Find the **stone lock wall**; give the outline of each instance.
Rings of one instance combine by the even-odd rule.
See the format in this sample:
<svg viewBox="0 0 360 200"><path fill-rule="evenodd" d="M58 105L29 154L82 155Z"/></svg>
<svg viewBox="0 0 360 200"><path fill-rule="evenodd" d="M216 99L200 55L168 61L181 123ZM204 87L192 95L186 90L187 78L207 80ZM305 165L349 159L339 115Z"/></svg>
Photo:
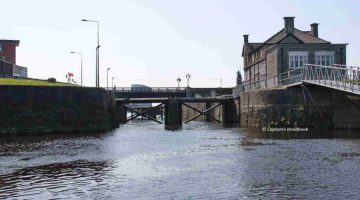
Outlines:
<svg viewBox="0 0 360 200"><path fill-rule="evenodd" d="M119 116L118 108L116 106L115 97L113 93L100 88L64 87L29 86L0 86L0 133L31 133L54 132L96 132L109 130L118 126Z"/></svg>
<svg viewBox="0 0 360 200"><path fill-rule="evenodd" d="M307 86L309 93L305 92L306 96L306 102L301 86L292 88L255 91L241 93L241 101L240 112L241 126L260 127L311 127L334 128L347 128L356 129L360 128L360 96L319 86Z"/></svg>

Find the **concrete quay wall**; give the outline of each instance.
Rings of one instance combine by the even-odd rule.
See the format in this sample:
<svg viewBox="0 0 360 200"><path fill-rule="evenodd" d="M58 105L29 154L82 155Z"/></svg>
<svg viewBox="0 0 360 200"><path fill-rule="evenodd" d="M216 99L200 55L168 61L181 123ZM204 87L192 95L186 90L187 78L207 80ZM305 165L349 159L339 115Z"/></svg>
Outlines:
<svg viewBox="0 0 360 200"><path fill-rule="evenodd" d="M309 93L305 92L307 98L304 98L303 90L301 86L292 88L267 90L244 92L240 94L241 103L240 104L240 120L241 126L258 127L316 127L325 128L348 129L360 129L360 96L319 86L312 86L307 86Z"/></svg>
<svg viewBox="0 0 360 200"><path fill-rule="evenodd" d="M0 86L0 133L40 133L63 132L98 132L112 129L118 126L119 122L119 109L116 105L114 93L98 88L69 87L29 86Z"/></svg>

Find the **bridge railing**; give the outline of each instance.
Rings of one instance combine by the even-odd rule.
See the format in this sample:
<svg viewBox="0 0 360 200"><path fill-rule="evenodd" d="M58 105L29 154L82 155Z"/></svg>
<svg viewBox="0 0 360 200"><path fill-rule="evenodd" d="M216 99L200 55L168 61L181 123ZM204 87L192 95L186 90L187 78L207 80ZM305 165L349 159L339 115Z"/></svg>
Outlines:
<svg viewBox="0 0 360 200"><path fill-rule="evenodd" d="M327 66L307 64L303 70L303 81L305 81L330 87L355 92L360 92L360 68L356 67L341 65Z"/></svg>
<svg viewBox="0 0 360 200"><path fill-rule="evenodd" d="M245 81L239 86L233 88L233 95L234 97L238 96L241 92L257 90L268 89L279 87L285 85L289 85L298 82L302 80L302 68L296 68L298 69L293 69L283 73L278 74L278 75L267 78L262 78L261 80L253 81Z"/></svg>
<svg viewBox="0 0 360 200"><path fill-rule="evenodd" d="M109 90L112 90L125 93L128 92L150 92L148 93L153 92L186 92L186 87L151 87L118 87L114 88L109 88Z"/></svg>
<svg viewBox="0 0 360 200"><path fill-rule="evenodd" d="M355 92L353 91L360 92L360 67L349 66L336 64L332 66L324 66L320 65L306 64L304 67L291 70L279 74L270 78L256 81L247 81L243 82L240 86L233 88L233 96L239 96L240 92L274 88L298 83L304 81L308 82L327 86L335 88Z"/></svg>

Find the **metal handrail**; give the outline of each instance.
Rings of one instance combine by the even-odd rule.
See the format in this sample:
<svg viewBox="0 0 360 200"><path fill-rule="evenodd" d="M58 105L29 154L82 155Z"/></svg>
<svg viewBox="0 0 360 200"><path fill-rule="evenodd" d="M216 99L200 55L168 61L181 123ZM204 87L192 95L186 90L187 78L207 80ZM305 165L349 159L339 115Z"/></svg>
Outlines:
<svg viewBox="0 0 360 200"><path fill-rule="evenodd" d="M310 64L307 64L303 67L290 70L269 78L255 81L247 81L243 82L240 86L233 88L233 96L239 96L240 92L263 89L268 89L275 88L279 86L285 86L305 81L308 82L322 85L348 91L360 93L360 68L358 67L335 64L332 66L326 66ZM272 83L274 84L267 84Z"/></svg>
<svg viewBox="0 0 360 200"><path fill-rule="evenodd" d="M305 69L304 68L304 73L303 80L308 82L322 85L347 91L355 92L360 93L360 70L352 69L347 66L343 67L336 67L316 65L307 65Z"/></svg>
<svg viewBox="0 0 360 200"><path fill-rule="evenodd" d="M112 90L120 92L176 92L183 91L185 92L187 88L185 87L151 87L143 87L145 88L139 87L118 87L114 88L109 88L109 90Z"/></svg>

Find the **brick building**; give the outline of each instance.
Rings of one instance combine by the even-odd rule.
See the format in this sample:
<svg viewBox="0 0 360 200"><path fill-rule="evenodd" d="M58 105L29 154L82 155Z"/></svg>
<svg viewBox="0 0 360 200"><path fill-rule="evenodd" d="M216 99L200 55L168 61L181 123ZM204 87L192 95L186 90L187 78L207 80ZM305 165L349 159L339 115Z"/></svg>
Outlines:
<svg viewBox="0 0 360 200"><path fill-rule="evenodd" d="M27 68L16 65L16 47L18 47L20 42L19 40L0 40L0 77L27 77Z"/></svg>
<svg viewBox="0 0 360 200"><path fill-rule="evenodd" d="M0 40L0 59L4 60L11 63L16 64L16 47L18 47L20 42L19 40Z"/></svg>
<svg viewBox="0 0 360 200"><path fill-rule="evenodd" d="M302 31L295 28L294 23L294 17L284 17L284 28L264 42L262 43L249 43L249 35L244 35L244 44L242 54L244 65L244 72L245 76L244 81L248 82L256 82L262 80L269 79L289 70L303 67L306 64L313 64L331 66L334 64L346 64L346 44L334 44L319 37L318 24L314 23L310 25L311 29L310 31ZM269 82L269 84L276 84L273 82Z"/></svg>

